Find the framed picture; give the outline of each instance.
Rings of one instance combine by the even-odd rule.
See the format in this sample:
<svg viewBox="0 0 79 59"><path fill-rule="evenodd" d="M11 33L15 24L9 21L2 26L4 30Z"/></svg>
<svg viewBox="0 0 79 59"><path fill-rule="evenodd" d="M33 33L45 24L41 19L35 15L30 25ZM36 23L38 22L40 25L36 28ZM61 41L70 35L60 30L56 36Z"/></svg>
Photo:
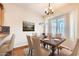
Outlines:
<svg viewBox="0 0 79 59"><path fill-rule="evenodd" d="M23 31L34 31L35 29L35 24L31 22L25 21L23 21Z"/></svg>

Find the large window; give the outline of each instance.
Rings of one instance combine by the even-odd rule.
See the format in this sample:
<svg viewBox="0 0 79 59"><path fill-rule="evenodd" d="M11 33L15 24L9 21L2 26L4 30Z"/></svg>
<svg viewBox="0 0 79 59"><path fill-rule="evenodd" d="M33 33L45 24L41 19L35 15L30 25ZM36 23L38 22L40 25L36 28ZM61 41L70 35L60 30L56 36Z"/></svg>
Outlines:
<svg viewBox="0 0 79 59"><path fill-rule="evenodd" d="M54 36L58 33L60 33L62 36L63 38L64 34L64 18L62 17L59 17L51 19L49 23L50 23L50 30L51 28L50 32L52 33L52 36Z"/></svg>

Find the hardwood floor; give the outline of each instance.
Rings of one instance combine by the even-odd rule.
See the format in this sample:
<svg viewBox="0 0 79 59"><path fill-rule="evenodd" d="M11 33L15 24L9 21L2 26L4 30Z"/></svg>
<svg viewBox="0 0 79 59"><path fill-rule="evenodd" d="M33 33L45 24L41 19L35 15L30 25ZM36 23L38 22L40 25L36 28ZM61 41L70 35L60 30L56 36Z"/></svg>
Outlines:
<svg viewBox="0 0 79 59"><path fill-rule="evenodd" d="M22 46L17 48L14 48L13 51L9 52L12 53L12 56L28 56L29 49L27 44L26 46ZM57 50L56 53L57 54ZM61 56L63 56L62 54ZM42 50L42 52L43 52L43 51ZM58 55L56 55L56 56L57 56ZM59 54L59 56L60 56L60 55Z"/></svg>
<svg viewBox="0 0 79 59"><path fill-rule="evenodd" d="M13 51L13 56L24 56L24 49L20 48Z"/></svg>
<svg viewBox="0 0 79 59"><path fill-rule="evenodd" d="M24 46L16 48L13 49L12 54L14 56L24 56L26 52L23 50L29 47L28 46L27 44L26 46Z"/></svg>

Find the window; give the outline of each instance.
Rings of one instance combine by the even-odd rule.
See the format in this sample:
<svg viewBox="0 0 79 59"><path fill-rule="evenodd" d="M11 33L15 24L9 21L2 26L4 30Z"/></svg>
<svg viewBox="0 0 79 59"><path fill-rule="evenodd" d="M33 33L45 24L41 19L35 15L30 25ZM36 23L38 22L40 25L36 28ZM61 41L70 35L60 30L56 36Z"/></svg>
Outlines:
<svg viewBox="0 0 79 59"><path fill-rule="evenodd" d="M64 18L62 17L56 17L58 18L51 19L50 22L49 22L51 27L49 28L51 29L50 32L52 35L53 36L54 36L58 33L59 33L63 36L61 37L64 37Z"/></svg>

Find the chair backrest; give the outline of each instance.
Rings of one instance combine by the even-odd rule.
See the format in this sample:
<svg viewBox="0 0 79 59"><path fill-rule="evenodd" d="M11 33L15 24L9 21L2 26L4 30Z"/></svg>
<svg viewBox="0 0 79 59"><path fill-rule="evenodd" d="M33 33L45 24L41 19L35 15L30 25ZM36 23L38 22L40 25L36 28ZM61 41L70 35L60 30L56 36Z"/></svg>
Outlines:
<svg viewBox="0 0 79 59"><path fill-rule="evenodd" d="M10 41L9 47L9 51L12 51L14 46L14 44L15 34L12 34Z"/></svg>
<svg viewBox="0 0 79 59"><path fill-rule="evenodd" d="M79 50L79 40L78 38L74 49L71 55L72 56L77 56L77 54Z"/></svg>
<svg viewBox="0 0 79 59"><path fill-rule="evenodd" d="M61 34L59 33L56 34L56 39L61 39Z"/></svg>
<svg viewBox="0 0 79 59"><path fill-rule="evenodd" d="M29 48L33 49L32 48L32 44L33 46L32 42L31 37L27 35L26 35L28 42Z"/></svg>
<svg viewBox="0 0 79 59"><path fill-rule="evenodd" d="M32 37L33 44L34 54L36 56L41 56L40 46L40 42L39 38L35 37Z"/></svg>
<svg viewBox="0 0 79 59"><path fill-rule="evenodd" d="M50 41L52 38L52 37L50 33L47 33L47 37Z"/></svg>
<svg viewBox="0 0 79 59"><path fill-rule="evenodd" d="M32 36L37 36L37 33L32 33Z"/></svg>
<svg viewBox="0 0 79 59"><path fill-rule="evenodd" d="M42 33L41 36L42 39L47 38L46 34L44 33Z"/></svg>

